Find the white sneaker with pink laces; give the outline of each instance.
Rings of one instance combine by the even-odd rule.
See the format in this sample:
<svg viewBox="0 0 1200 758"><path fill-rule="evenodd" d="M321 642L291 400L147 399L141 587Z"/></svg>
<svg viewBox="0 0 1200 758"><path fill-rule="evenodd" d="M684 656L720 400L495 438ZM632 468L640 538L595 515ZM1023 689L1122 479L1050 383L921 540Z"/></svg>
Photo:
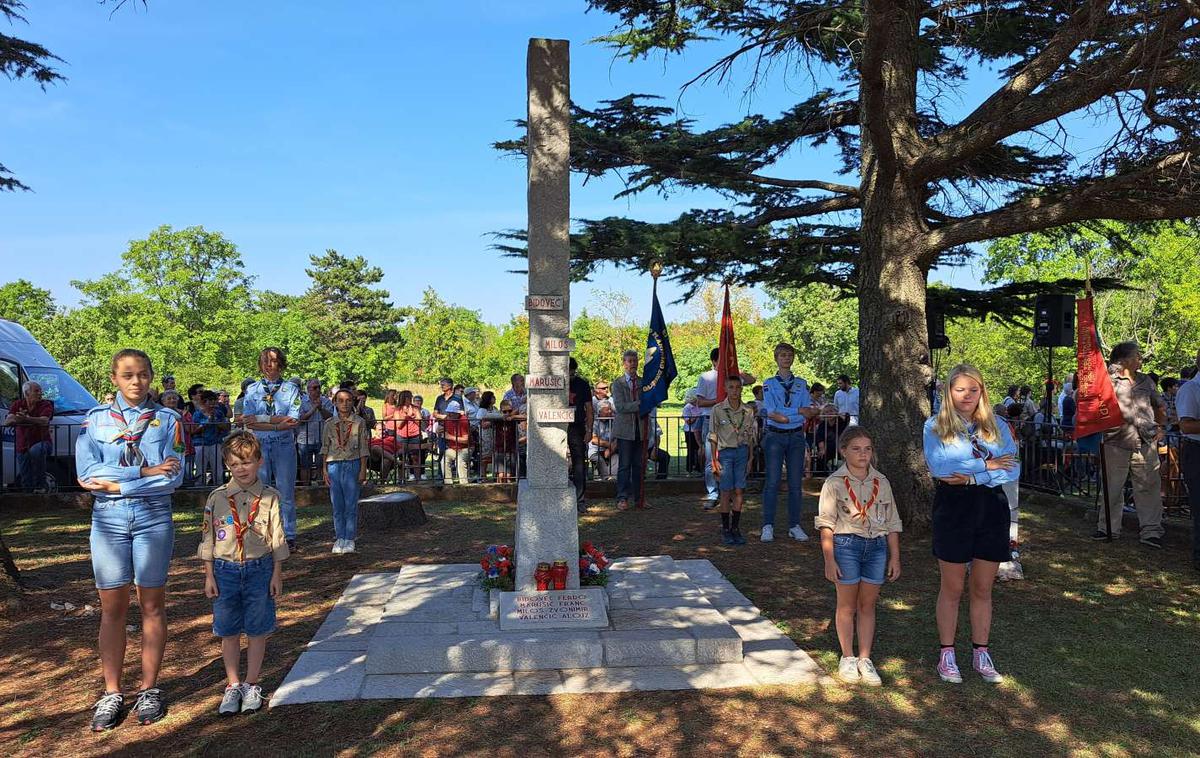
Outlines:
<svg viewBox="0 0 1200 758"><path fill-rule="evenodd" d="M937 670L942 681L953 683L962 683L963 679L956 661L955 652L953 648L945 648L941 650Z"/></svg>
<svg viewBox="0 0 1200 758"><path fill-rule="evenodd" d="M973 667L986 682L997 684L1004 681L1004 677L996 669L987 647L973 649Z"/></svg>

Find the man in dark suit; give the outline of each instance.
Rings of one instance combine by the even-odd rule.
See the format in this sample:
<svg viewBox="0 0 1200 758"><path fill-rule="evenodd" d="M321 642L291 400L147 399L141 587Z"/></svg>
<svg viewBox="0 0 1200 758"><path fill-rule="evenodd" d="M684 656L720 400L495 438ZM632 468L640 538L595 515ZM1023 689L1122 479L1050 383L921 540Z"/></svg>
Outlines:
<svg viewBox="0 0 1200 758"><path fill-rule="evenodd" d="M639 356L635 350L625 350L622 359L624 373L612 381L611 388L614 407L616 413L613 424L613 437L617 440L619 460L617 479L617 506L619 510L627 510L631 502L637 504L640 499L641 475L645 465L644 457L645 437L640 410L641 378L637 373Z"/></svg>

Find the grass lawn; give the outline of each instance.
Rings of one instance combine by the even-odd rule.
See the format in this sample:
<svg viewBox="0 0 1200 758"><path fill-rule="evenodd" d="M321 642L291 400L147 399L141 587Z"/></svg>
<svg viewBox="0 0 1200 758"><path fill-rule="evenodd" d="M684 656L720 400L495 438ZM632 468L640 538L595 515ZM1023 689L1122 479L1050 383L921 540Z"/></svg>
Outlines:
<svg viewBox="0 0 1200 758"><path fill-rule="evenodd" d="M1141 549L1131 535L1112 547L1089 542L1091 523L1063 506L1034 503L1022 514L1027 581L997 587L993 651L1009 682L991 687L969 672L963 686L941 684L933 670L937 647L932 618L937 581L927 536L903 540L904 576L882 592L875 657L886 687L781 687L712 691L361 702L291 706L245 718L220 719L215 713L224 681L199 565L191 556L197 541L198 513L177 512L177 541L169 594L171 634L162 680L172 709L164 722L146 728L128 720L112 732L93 736L87 729L90 707L101 688L94 640L99 618L79 610L96 602L90 579L87 513L62 511L27 517L6 514L0 523L20 565L42 589L27 596L24 610L7 612L0 629L0 751L4 755L343 755L394 754L439 756L662 755L1058 756L1195 755L1200 748L1200 585L1189 561L1184 531L1172 532L1162 553ZM693 497L655 501L647 513L595 510L581 522L581 536L603 543L611 556L661 554L711 560L798 644L831 670L838 659L829 617L834 593L822 576L818 545L784 540L729 549L716 543L715 516L704 514ZM397 570L406 563L473 562L488 542L510 541L515 505L435 503L426 506L432 521L420 530L361 538L356 556L333 556L327 508L301 509L302 553L287 562L279 630L269 645L264 691L274 690L354 573ZM133 634L125 681L136 684L138 636ZM964 605L959 662L969 664ZM78 610L67 613L49 609L51 600L69 600ZM747 522L756 524L759 502L752 497Z"/></svg>

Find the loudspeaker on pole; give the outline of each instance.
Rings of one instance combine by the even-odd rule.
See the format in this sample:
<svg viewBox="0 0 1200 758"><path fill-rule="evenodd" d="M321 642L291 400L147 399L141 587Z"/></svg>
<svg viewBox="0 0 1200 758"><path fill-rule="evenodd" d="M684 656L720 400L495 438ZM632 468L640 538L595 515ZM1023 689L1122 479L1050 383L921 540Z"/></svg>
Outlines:
<svg viewBox="0 0 1200 758"><path fill-rule="evenodd" d="M1043 294L1037 296L1035 303L1035 313L1033 331L1033 345L1040 347L1070 347L1075 345L1075 297L1069 294Z"/></svg>

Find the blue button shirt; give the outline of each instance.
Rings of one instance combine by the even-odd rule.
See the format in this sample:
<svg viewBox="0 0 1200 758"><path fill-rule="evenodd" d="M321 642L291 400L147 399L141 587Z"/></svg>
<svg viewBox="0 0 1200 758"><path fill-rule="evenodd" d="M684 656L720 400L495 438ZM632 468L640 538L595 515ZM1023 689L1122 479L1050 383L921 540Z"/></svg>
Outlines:
<svg viewBox="0 0 1200 758"><path fill-rule="evenodd" d="M975 457L974 450L970 439L966 434L944 443L933 429L936 417L930 417L925 424L923 435L924 455L931 474L935 478L948 477L956 473L974 475L976 484L993 487L1020 480L1020 460L1011 470L1000 469L989 471L984 458ZM993 442L978 440L979 444L994 458L1006 455L1016 456L1017 448L1007 424L998 422L999 439Z"/></svg>
<svg viewBox="0 0 1200 758"><path fill-rule="evenodd" d="M790 394L786 383L777 375L765 380L763 384L763 408L767 425L781 429L789 430L798 428L803 425L806 419L801 413L801 409L807 409L812 403L807 383L804 379L792 376ZM778 413L789 417L785 424L770 418L771 413Z"/></svg>
<svg viewBox="0 0 1200 758"><path fill-rule="evenodd" d="M244 422L253 421L252 416L286 416L299 420L302 401L302 393L300 388L284 379L268 404L267 399L267 384L264 378L248 386L243 404ZM293 442L296 434L290 429L276 431L252 430L260 442Z"/></svg>
<svg viewBox="0 0 1200 758"><path fill-rule="evenodd" d="M215 406L211 417L205 414L202 410L198 409L192 414L192 422L197 425L197 430L192 436L193 445L208 446L216 445L221 442L223 435L219 427L227 421L222 408Z"/></svg>
<svg viewBox="0 0 1200 758"><path fill-rule="evenodd" d="M175 448L176 431L182 420L176 411L160 406L148 400L138 407L130 406L119 393L116 402L128 425L132 425L144 410L157 408L155 416L149 423L139 443L139 448L145 458L144 464L128 466L120 464L121 455L126 445L120 438L120 426L109 416L110 405L97 406L88 412L76 442L76 466L79 479L98 479L120 483L121 494L93 492L97 502L112 502L137 499L170 501L170 496L183 481L183 465L174 476L159 475L144 477L140 474L142 466L156 466L169 458L182 459L185 451Z"/></svg>

